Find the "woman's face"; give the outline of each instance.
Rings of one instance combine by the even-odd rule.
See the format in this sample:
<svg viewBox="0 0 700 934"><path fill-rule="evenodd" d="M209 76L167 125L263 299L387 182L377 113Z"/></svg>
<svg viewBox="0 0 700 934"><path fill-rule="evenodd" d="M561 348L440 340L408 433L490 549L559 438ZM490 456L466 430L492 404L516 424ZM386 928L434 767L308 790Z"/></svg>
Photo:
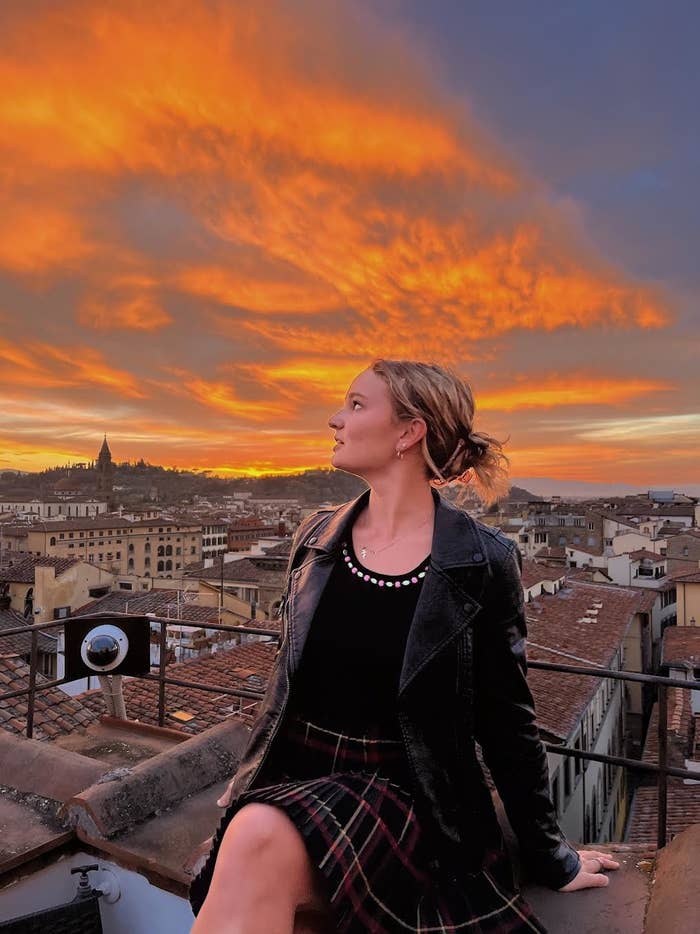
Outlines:
<svg viewBox="0 0 700 934"><path fill-rule="evenodd" d="M396 450L403 427L394 413L388 388L384 380L369 368L360 373L350 385L342 408L329 419L329 426L334 430L336 443L331 460L333 466L364 478L384 469L396 459Z"/></svg>

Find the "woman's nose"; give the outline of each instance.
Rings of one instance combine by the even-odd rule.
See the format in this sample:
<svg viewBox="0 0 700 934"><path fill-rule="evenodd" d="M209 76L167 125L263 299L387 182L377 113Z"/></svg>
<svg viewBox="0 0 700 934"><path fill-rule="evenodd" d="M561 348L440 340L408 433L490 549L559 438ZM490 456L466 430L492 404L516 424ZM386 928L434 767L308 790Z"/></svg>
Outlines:
<svg viewBox="0 0 700 934"><path fill-rule="evenodd" d="M339 417L340 413L338 412L333 415L329 418L328 423L329 427L334 430L340 427Z"/></svg>

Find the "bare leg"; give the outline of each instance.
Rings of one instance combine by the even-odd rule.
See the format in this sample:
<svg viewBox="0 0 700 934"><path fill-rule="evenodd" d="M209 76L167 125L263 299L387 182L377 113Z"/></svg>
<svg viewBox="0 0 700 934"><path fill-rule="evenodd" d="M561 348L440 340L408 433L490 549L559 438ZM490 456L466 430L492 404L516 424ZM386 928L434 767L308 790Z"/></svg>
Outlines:
<svg viewBox="0 0 700 934"><path fill-rule="evenodd" d="M327 930L329 905L316 868L311 863L302 836L284 812L270 805L253 803L243 807L234 817L224 835L218 854L210 887L191 934L316 934ZM300 909L299 919L295 922L296 910Z"/></svg>

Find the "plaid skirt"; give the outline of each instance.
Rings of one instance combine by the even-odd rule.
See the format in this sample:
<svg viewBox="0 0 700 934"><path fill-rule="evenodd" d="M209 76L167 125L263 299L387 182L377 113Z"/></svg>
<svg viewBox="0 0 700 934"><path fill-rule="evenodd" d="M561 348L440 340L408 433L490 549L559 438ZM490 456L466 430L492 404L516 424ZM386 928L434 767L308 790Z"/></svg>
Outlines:
<svg viewBox="0 0 700 934"><path fill-rule="evenodd" d="M481 871L451 883L430 873L431 860L409 790L408 765L400 738L383 738L369 733L353 738L295 717L286 718L275 759L265 766L265 786L249 789L228 808L217 833L207 864L193 884L190 897L196 914L204 900L221 838L232 818L245 805L256 801L283 809L303 837L312 863L319 868L333 913L334 929L345 934L396 934L402 932L450 934L461 930L473 934L516 934L547 931L513 886L511 864L503 847L488 853Z"/></svg>

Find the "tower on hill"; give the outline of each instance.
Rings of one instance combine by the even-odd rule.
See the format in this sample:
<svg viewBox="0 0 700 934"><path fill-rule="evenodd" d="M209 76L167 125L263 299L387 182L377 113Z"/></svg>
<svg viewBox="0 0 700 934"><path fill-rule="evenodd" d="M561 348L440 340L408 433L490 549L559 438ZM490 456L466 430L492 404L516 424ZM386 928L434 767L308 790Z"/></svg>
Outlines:
<svg viewBox="0 0 700 934"><path fill-rule="evenodd" d="M112 461L111 452L105 435L98 457L96 465L97 483L96 490L98 497L105 498L111 508L113 495L114 465Z"/></svg>

